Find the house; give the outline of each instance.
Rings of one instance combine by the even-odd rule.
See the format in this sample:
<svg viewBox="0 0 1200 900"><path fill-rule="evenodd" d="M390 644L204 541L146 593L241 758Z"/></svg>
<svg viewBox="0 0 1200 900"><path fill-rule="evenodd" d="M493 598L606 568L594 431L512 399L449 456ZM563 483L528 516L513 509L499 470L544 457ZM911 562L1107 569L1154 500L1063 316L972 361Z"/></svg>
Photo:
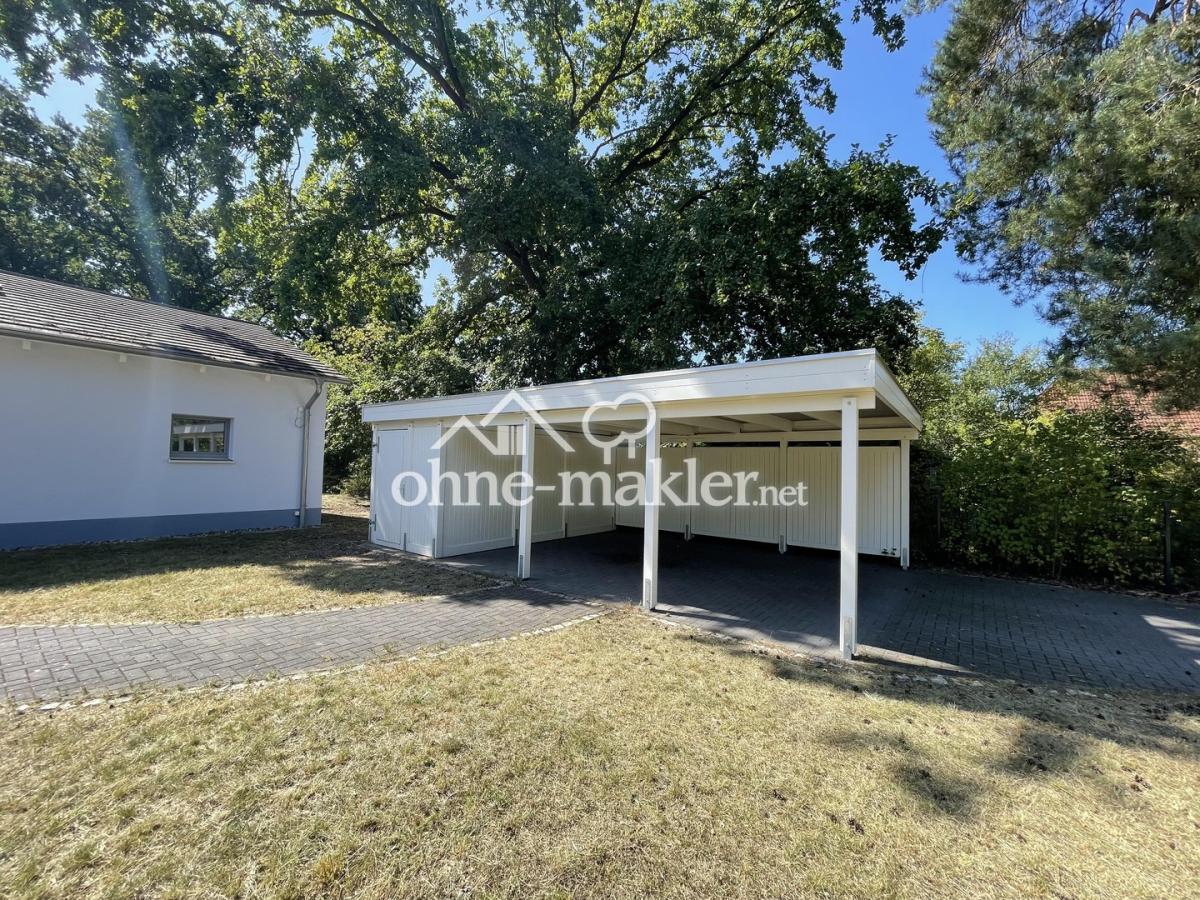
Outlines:
<svg viewBox="0 0 1200 900"><path fill-rule="evenodd" d="M258 325L0 271L0 530L0 549L249 529L319 524L327 385L346 382L335 370Z"/></svg>
<svg viewBox="0 0 1200 900"><path fill-rule="evenodd" d="M1066 409L1078 412L1094 410L1108 404L1129 410L1136 422L1144 428L1170 432L1182 437L1200 451L1200 409L1182 410L1169 410L1161 406L1158 392L1140 392L1134 389L1121 377L1113 374L1102 374L1090 381L1074 385L1055 385L1046 392L1042 399L1043 407L1050 409Z"/></svg>
<svg viewBox="0 0 1200 900"><path fill-rule="evenodd" d="M730 539L779 547L808 547L840 554L839 626L842 655L851 657L856 641L859 552L891 557L906 569L909 561L909 458L911 441L919 435L923 420L875 350L853 351L588 380L519 390L370 404L362 412L374 431L370 537L374 543L436 558L511 551L511 571L526 579L537 569L535 544L628 527L643 529L641 596L644 609L657 604L659 531ZM596 566L584 548L578 570Z"/></svg>

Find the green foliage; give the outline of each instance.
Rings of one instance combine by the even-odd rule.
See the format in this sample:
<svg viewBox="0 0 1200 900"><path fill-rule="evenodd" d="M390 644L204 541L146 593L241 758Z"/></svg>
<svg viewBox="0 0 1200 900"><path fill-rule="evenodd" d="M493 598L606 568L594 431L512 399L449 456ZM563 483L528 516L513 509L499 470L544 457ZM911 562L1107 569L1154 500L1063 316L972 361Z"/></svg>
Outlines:
<svg viewBox="0 0 1200 900"><path fill-rule="evenodd" d="M113 128L110 113L94 109L87 125L79 129L60 121L42 122L31 112L20 93L0 83L0 267L39 277L54 278L100 289L119 289L137 296L210 311L220 310L225 304L210 246L212 215L181 184L146 177L141 154L126 129Z"/></svg>
<svg viewBox="0 0 1200 900"><path fill-rule="evenodd" d="M823 0L533 0L529 2L326 0L106 0L85 4L29 0L0 10L0 50L16 63L25 90L42 90L57 73L100 80L104 102L90 130L125 149L95 161L98 181L64 185L51 162L13 177L13 193L59 190L80 210L68 219L46 205L16 204L10 234L15 245L34 235L14 267L29 271L31 257L63 256L40 268L76 280L84 268L113 288L145 284L152 296L177 298L182 274L227 309L313 343L357 383L332 393L327 468L330 481L361 489L369 459L356 403L442 392L611 375L667 367L876 346L901 368L917 339L913 304L880 288L868 266L873 251L912 278L943 239L941 224L917 213L940 202L942 187L915 169L890 159L888 146L831 161L827 136L808 122L807 111L834 106L826 71L842 61L841 13ZM869 18L887 47L899 46L903 23L881 0L861 0L850 15ZM126 196L124 239L117 246L90 224L101 194L111 206ZM418 278L435 255L453 267L432 308L422 308ZM70 128L28 120L5 143L42 129L75 155L80 138Z"/></svg>
<svg viewBox="0 0 1200 900"><path fill-rule="evenodd" d="M330 387L326 426L325 480L327 485L358 496L366 496L370 482L370 428L361 422L363 404L389 401L401 397L432 396L469 391L474 381L470 368L463 360L441 350L446 342L438 332L448 325L434 308L414 331L406 331L393 324L371 322L361 327L347 326L335 333L330 343L311 342L309 349L335 366L352 381L351 385Z"/></svg>
<svg viewBox="0 0 1200 900"><path fill-rule="evenodd" d="M1008 421L979 443L966 443L937 472L942 499L942 550L951 558L990 569L1004 569L1125 584L1158 584L1162 574L1163 504L1168 502L1185 523L1178 535L1187 550L1176 555L1180 579L1195 579L1198 554L1194 524L1200 513L1200 466L1173 436L1140 428L1126 410L1108 409L1085 413L1058 412L1030 422Z"/></svg>
<svg viewBox="0 0 1200 900"><path fill-rule="evenodd" d="M913 507L915 546L929 557L968 567L1123 584L1160 584L1163 558L1162 529L1163 503L1171 504L1176 523L1174 542L1177 580L1200 583L1200 458L1176 436L1139 427L1127 409L1106 407L1089 413L1045 412L1038 406L1050 369L1034 351L1018 352L1010 341L988 342L968 360L961 345L946 342L939 332L923 329L923 341L903 381L926 415L926 431L914 451Z"/></svg>
<svg viewBox="0 0 1200 900"><path fill-rule="evenodd" d="M378 321L411 330L420 318L416 277L434 255L450 260L454 271L437 316L458 326L438 352L469 359L477 385L543 381L738 357L879 345L900 360L915 342L911 304L880 289L866 267L872 248L911 277L943 237L937 222L918 223L914 205L937 201L941 188L916 170L887 160L886 150L828 161L825 136L808 122L806 112L835 102L824 72L841 61L840 13L822 0L633 0L536 0L530 3L401 2L393 0L104 1L80 5L30 0L0 17L0 41L30 89L43 87L56 70L102 78L118 124L136 145L151 197L173 196L175 173L186 173L211 214L211 243L230 305L287 333L329 341L344 328ZM888 47L900 44L903 22L878 0L863 0L851 13L869 18ZM796 160L780 167L770 161L785 148Z"/></svg>
<svg viewBox="0 0 1200 900"><path fill-rule="evenodd" d="M1036 3L1029 0L961 0L931 68L926 87L932 98L930 115L959 182L952 217L960 254L981 268L982 275L1022 301L1044 300L1049 320L1065 327L1058 351L1067 362L1096 360L1146 386L1160 388L1184 407L1200 404L1200 88L1200 10L1194 0L1165 0L1139 10L1130 4Z"/></svg>

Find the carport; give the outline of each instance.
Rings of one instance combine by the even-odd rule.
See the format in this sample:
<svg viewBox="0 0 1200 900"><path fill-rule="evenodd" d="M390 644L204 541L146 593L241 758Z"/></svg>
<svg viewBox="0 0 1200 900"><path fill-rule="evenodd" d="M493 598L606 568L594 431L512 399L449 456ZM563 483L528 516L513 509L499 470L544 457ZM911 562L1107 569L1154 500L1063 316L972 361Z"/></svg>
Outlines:
<svg viewBox="0 0 1200 900"><path fill-rule="evenodd" d="M859 552L896 557L904 568L909 560L909 449L922 424L919 415L874 349L571 382L524 389L368 405L362 416L374 429L371 538L375 543L440 558L514 547L517 576L529 579L537 562L533 544L633 526L641 527L641 606L652 611L658 603L660 531L777 544L781 553L791 545L838 551L838 640L842 656L850 658L856 647ZM752 473L757 494L751 503L726 503L692 492L683 503L670 492L672 481L720 480L722 474ZM554 479L565 472L609 476L615 485L641 481L633 503L610 497L589 501L582 480ZM486 495L483 502L465 501L449 477L473 474ZM497 497L496 483L518 486L519 496Z"/></svg>

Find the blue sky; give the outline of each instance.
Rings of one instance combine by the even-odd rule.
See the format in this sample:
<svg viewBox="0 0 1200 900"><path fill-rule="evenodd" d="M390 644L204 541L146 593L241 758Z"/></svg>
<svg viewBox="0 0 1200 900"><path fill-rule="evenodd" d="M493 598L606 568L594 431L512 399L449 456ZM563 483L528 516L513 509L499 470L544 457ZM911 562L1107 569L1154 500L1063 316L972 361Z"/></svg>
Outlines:
<svg viewBox="0 0 1200 900"><path fill-rule="evenodd" d="M832 133L831 152L835 158L844 158L855 144L872 150L890 135L894 138L892 154L897 160L916 165L940 180L950 178L943 154L934 142L926 116L927 99L918 94L922 74L949 22L950 3L935 11L907 21L907 41L900 50L888 53L867 22L844 23L847 43L842 70L830 72L838 102L834 115L814 115L814 121ZM973 344L980 339L1009 333L1021 344L1034 344L1053 337L1055 332L1030 306L1018 307L992 286L966 283L958 276L966 269L949 244L932 257L916 280L907 281L895 266L876 259L871 266L883 286L922 304L926 323L943 330L949 338ZM95 92L92 86L59 81L34 105L42 115L57 113L78 122ZM437 277L446 271L444 264L436 260L424 282L427 300ZM0 77L11 78L11 67L0 59Z"/></svg>
<svg viewBox="0 0 1200 900"><path fill-rule="evenodd" d="M835 158L844 158L854 143L872 150L889 135L894 136L893 157L917 166L937 178L947 180L951 177L942 152L934 142L926 116L928 99L918 94L924 71L949 23L950 3L935 11L906 21L906 45L889 54L866 22L844 25L847 43L842 70L830 73L838 101L835 114L813 119L835 135L830 148ZM1034 344L1054 336L1056 331L1043 321L1032 306L1017 307L993 286L964 283L958 275L966 269L948 244L932 257L918 278L907 282L896 267L877 260L872 269L884 287L921 303L927 323L943 330L951 339L970 342L1007 333L1023 344Z"/></svg>

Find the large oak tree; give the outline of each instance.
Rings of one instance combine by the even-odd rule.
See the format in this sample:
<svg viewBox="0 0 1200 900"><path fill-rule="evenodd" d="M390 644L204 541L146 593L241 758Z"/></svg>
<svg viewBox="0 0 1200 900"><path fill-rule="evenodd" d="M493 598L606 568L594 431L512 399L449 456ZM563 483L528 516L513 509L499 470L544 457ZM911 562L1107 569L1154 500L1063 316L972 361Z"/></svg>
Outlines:
<svg viewBox="0 0 1200 900"><path fill-rule="evenodd" d="M836 7L819 0L508 0L482 5L432 0L167 0L103 0L85 4L30 0L5 7L0 33L28 88L37 90L57 72L102 78L110 117L148 168L149 196L176 196L171 179L182 162L192 188L205 192L216 278L233 304L286 332L334 341L370 320L409 335L414 328L475 385L606 374L657 366L874 345L902 358L916 340L912 305L881 290L867 270L872 249L913 275L941 238L937 223L919 221L919 207L936 199L938 185L878 150L831 162L826 137L806 116L835 102L823 67L840 64L843 41ZM435 255L451 262L453 274L435 309L421 308L416 278ZM901 38L901 21L878 0L864 0L853 14L870 16L881 39L894 47Z"/></svg>

